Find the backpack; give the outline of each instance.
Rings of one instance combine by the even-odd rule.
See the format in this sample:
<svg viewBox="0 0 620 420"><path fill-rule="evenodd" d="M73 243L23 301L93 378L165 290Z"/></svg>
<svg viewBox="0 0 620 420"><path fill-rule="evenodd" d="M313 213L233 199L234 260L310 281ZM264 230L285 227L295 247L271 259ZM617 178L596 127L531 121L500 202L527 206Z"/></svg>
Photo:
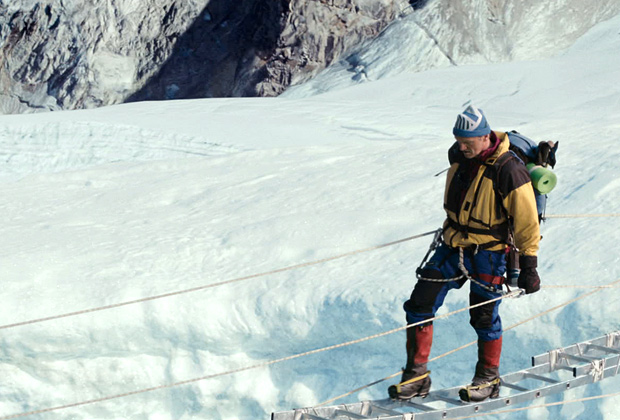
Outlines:
<svg viewBox="0 0 620 420"><path fill-rule="evenodd" d="M501 156L515 156L525 164L530 174L534 191L538 213L539 221L543 221L544 219L547 195L555 186L557 181L555 174L548 169L548 166L554 167L556 163L556 153L560 142L544 141L537 144L531 139L519 133L515 130L505 133L508 135L510 143L509 149L511 153L507 153ZM506 284L517 288L519 273L520 273L518 252L514 246L510 246L510 250L507 257ZM496 177L503 163L498 163L501 157L495 162L496 170ZM503 158L504 164L509 158Z"/></svg>
<svg viewBox="0 0 620 420"><path fill-rule="evenodd" d="M547 194L552 191L557 182L557 177L548 167L554 168L556 161L556 153L560 142L544 141L538 143L514 130L507 132L510 143L509 151L526 165L532 179L536 201L539 219L543 221L546 207ZM501 166L501 162L495 162Z"/></svg>

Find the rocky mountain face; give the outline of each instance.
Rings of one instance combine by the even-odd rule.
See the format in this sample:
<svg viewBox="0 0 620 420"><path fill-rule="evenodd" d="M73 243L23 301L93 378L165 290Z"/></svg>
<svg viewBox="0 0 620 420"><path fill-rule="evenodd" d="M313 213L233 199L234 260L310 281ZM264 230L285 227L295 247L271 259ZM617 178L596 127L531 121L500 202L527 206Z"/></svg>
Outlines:
<svg viewBox="0 0 620 420"><path fill-rule="evenodd" d="M404 0L47 0L0 0L0 113L16 113L45 110L90 108L129 101L188 98L240 96L276 96L290 85L309 79L355 45L376 35L408 5Z"/></svg>
<svg viewBox="0 0 620 420"><path fill-rule="evenodd" d="M395 71L418 71L440 66L541 58L566 48L592 26L620 12L620 0L599 0L592 2L577 0L556 0L549 2L534 0L35 0L0 0L0 114L52 110L89 108L131 101L234 96L276 96L290 87L312 80L309 92L326 91L335 79L349 78L353 84L386 76ZM383 47L381 38L393 29L406 41L396 48L392 42ZM409 15L397 25L389 25L406 11Z"/></svg>

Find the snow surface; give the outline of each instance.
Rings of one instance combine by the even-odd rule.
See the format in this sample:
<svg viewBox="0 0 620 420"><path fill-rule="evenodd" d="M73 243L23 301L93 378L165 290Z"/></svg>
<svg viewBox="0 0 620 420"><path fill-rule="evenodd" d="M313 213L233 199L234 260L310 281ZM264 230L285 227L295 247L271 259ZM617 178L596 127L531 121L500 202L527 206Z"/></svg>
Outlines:
<svg viewBox="0 0 620 420"><path fill-rule="evenodd" d="M516 129L537 140L559 140L558 184L548 203L547 214L619 213L620 51L620 15L595 27L562 55L547 60L447 68L414 74L408 73L307 98L219 99L127 104L94 110L0 117L0 208L3 216L0 267L4 301L0 308L0 417L77 403L212 375L367 336L405 325L401 307L414 285L414 272L430 242L425 238L320 264L114 309L10 328L9 324L185 290L375 246L437 228L442 222L443 176L434 175L447 167L446 151L452 142L451 130L456 114L471 102L483 108L494 129ZM28 416L33 419L267 419L271 412L310 406L397 372L405 362L403 332L350 346L259 368L110 400ZM539 270L544 286L598 286L620 280L619 218L552 218L543 225ZM617 288L606 290L505 332L502 371L509 372L529 366L531 356L620 329ZM544 288L540 293L502 303L503 325L510 326L591 290L586 288ZM618 419L618 397L497 416L493 418L542 419ZM430 366L435 388L458 386L471 380L476 350L471 346ZM476 339L465 312L435 323L434 357ZM551 402L618 392L620 377L545 399ZM337 402L384 398L390 380ZM467 306L466 288L450 293L440 314Z"/></svg>

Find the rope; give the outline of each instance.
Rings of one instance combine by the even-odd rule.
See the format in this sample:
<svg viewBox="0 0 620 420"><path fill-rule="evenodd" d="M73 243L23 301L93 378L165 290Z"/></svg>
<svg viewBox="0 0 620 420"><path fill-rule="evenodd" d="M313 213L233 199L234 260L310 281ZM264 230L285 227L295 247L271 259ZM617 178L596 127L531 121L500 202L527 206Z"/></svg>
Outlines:
<svg viewBox="0 0 620 420"><path fill-rule="evenodd" d="M619 287L620 279L619 279L604 286L594 286L597 290L592 291L551 308L510 326L504 329L504 331L508 331L537 318L556 310L569 305L577 301L588 297L604 288L611 287ZM388 376L335 397L325 401L315 406L323 406L378 384L392 378L396 377L403 372L399 371ZM429 363L436 361L464 349L477 344L477 339L454 349L433 358L429 359ZM619 367L620 365L620 358L619 360Z"/></svg>
<svg viewBox="0 0 620 420"><path fill-rule="evenodd" d="M258 364L237 369L187 380L100 398L61 406L0 417L0 420L5 420L33 415L91 404L183 385L217 377L268 366L290 360L359 343L390 334L431 321L444 318L469 309L509 297L516 297L522 293L518 290L490 300L410 325L360 339L347 342ZM0 330L74 316L140 303L193 292L241 281L260 277L331 261L353 255L379 249L437 233L437 230L432 231L383 244L322 259L243 277L183 290L90 309L0 326ZM605 287L610 287L619 280L607 286L596 287L596 290L564 304L551 309L518 324L511 326L507 330L572 302L590 295ZM396 376L401 372L399 372L360 388L355 391L360 390ZM433 361L476 343L475 341L429 361ZM603 217L598 215L589 215L593 217ZM566 217L559 215L550 217ZM328 401L333 401L343 396Z"/></svg>
<svg viewBox="0 0 620 420"><path fill-rule="evenodd" d="M55 407L26 412L0 417L0 420L6 420L39 414L87 405L159 390L176 387L204 380L237 373L249 370L256 369L307 356L356 344L385 336L393 333L424 324L430 321L439 320L470 309L510 297L517 297L521 295L521 291L519 290L493 299L463 308L416 323L396 328L380 333L358 339L289 356L261 363L227 371L181 381L124 393Z"/></svg>
<svg viewBox="0 0 620 420"><path fill-rule="evenodd" d="M395 245L433 234L437 234L436 230L387 243L326 258L305 263L298 264L278 269L215 283L149 297L88 309L0 326L1 330L96 312L194 292L242 281L323 263ZM163 389L175 387L216 377L237 373L243 371L267 366L305 356L354 344L383 336L430 321L443 318L493 301L520 295L522 291L515 291L491 300L417 323L360 339L275 360L238 369L179 382L133 391L121 394L45 409L1 417L0 420L5 420L81 406ZM620 214L595 215L556 215L546 216L547 218L592 217L620 217ZM358 389L360 390L396 376L401 372L399 372ZM451 353L474 344L473 342L460 348L428 361L434 361ZM598 291L604 287L613 287L611 285L596 287L595 291L589 293L573 301L583 298ZM552 310L550 310L529 319L533 319ZM329 401L342 398L338 397ZM558 287L569 287L567 286L554 286ZM521 324L515 324L511 328Z"/></svg>
<svg viewBox="0 0 620 420"><path fill-rule="evenodd" d="M594 288L598 289L609 288L616 288L620 287L619 285L604 285L600 286L590 285L544 285L540 287L542 288L555 289L570 288L574 288L572 289L578 288L585 289Z"/></svg>
<svg viewBox="0 0 620 420"><path fill-rule="evenodd" d="M8 329L23 326L54 320L82 315L131 305L200 291L228 284L275 274L287 271L319 264L343 258L357 254L364 253L383 248L395 245L437 233L437 229L433 231L412 236L391 242L330 257L314 261L294 265L270 271L237 278L215 283L158 295L152 296L94 308L77 311L15 323L0 326L0 330ZM582 214L548 215L544 218L568 218L591 217L620 217L620 214L614 213L607 214Z"/></svg>
<svg viewBox="0 0 620 420"><path fill-rule="evenodd" d="M269 271L215 283L182 290L129 301L88 309L52 316L46 317L10 324L0 326L1 330L70 317L141 303L204 290L224 285L279 273L296 269L320 264L358 254L372 251L391 246L423 237L435 234L437 230L432 231L412 236L387 243L363 249L352 251L342 254L322 259L294 265Z"/></svg>
<svg viewBox="0 0 620 420"><path fill-rule="evenodd" d="M549 215L545 215L544 219L554 218L558 219L563 218L590 218L613 217L620 217L620 213L609 213L605 214L567 214Z"/></svg>
<svg viewBox="0 0 620 420"><path fill-rule="evenodd" d="M496 293L499 291L495 287L486 285L472 277L466 268L464 264L464 252L463 248L459 248L459 261L458 266L461 271L466 278L473 283L477 284L479 287L492 293Z"/></svg>

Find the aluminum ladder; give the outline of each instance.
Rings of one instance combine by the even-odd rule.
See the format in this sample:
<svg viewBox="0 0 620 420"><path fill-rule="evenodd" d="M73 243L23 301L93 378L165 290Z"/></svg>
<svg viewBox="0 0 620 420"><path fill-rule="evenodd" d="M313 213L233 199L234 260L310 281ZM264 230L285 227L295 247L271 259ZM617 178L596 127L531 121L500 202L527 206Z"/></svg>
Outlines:
<svg viewBox="0 0 620 420"><path fill-rule="evenodd" d="M352 420L364 419L395 420L442 420L496 410L532 401L553 394L560 393L573 388L593 383L618 374L620 367L620 330L597 338L548 352L531 358L533 367L501 376L502 385L499 397L476 403L465 403L460 400L458 394L459 387L433 391L425 398L414 398L408 401L397 401L389 399L369 401L325 407L313 407L272 413L271 420Z"/></svg>

